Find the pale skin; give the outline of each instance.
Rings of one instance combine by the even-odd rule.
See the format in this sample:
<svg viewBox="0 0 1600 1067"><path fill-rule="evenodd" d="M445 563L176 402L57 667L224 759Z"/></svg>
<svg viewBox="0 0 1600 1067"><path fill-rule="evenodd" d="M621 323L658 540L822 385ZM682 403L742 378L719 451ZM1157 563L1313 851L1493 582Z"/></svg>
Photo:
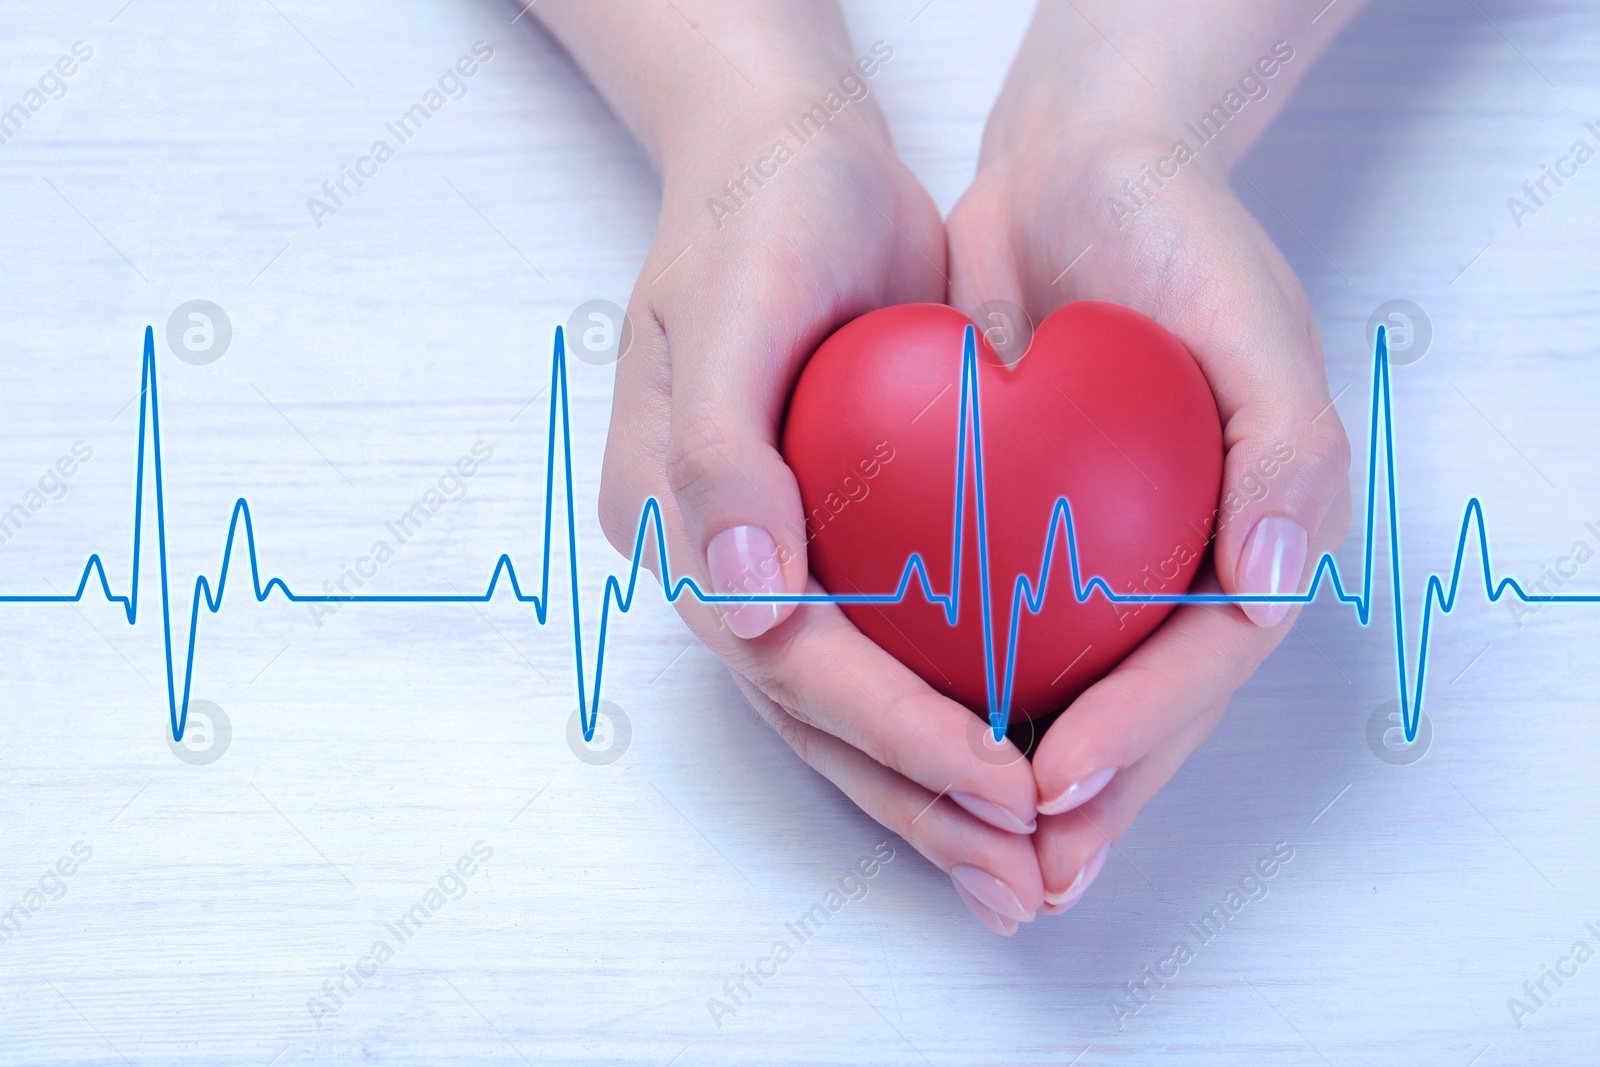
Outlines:
<svg viewBox="0 0 1600 1067"><path fill-rule="evenodd" d="M871 49L851 42L835 0L542 0L531 11L565 46L652 157L662 177L661 222L628 307L636 338L618 370L601 490L601 521L612 544L629 554L645 498L661 501L673 569L720 591L821 591L807 572L799 489L776 448L789 390L810 352L836 327L876 307L928 300L971 311L993 299L1019 304L1035 322L1063 303L1086 298L1123 304L1158 320L1193 352L1217 398L1226 449L1223 495L1243 502L1219 527L1202 586L1234 593L1301 592L1319 556L1339 544L1350 522L1349 445L1329 393L1316 321L1293 270L1230 189L1227 175L1360 2L1342 0L1321 15L1289 0L1042 0L988 121L974 182L946 220L898 156L874 94L849 103L729 215L707 205L783 136L784 124L823 100ZM970 743L973 712L943 697L857 631L833 605L717 607L682 598L677 607L692 630L727 664L749 701L805 761L944 872L979 922L999 934L1076 904L1100 870L1108 848L1221 719L1232 694L1286 635L1295 613L1274 605L1183 605L1143 644L1053 722L1030 761L980 758ZM1249 75L1251 98L1204 147L1185 129ZM1194 154L1159 184L1145 175L1183 139ZM1294 53L1265 76L1259 64L1282 41ZM1261 458L1293 454L1269 480L1255 476Z"/></svg>

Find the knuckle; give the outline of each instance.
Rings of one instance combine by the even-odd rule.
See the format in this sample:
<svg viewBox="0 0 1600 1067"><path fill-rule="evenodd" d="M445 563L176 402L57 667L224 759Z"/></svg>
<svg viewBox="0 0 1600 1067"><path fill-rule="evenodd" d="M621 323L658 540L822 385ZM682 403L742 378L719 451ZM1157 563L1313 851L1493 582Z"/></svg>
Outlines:
<svg viewBox="0 0 1600 1067"><path fill-rule="evenodd" d="M781 658L763 657L745 666L746 673L757 686L783 709L784 713L791 721L809 728L823 729L822 720L812 709L801 686L782 666L784 662Z"/></svg>
<svg viewBox="0 0 1600 1067"><path fill-rule="evenodd" d="M923 811L913 811L914 801L921 798L913 798L913 802L897 805L890 820L890 829L899 834L916 851L942 869L947 869L947 864L940 861L939 837L936 823L946 813L941 810L946 803L953 807L953 802L940 798L936 799Z"/></svg>
<svg viewBox="0 0 1600 1067"><path fill-rule="evenodd" d="M1295 483L1309 494L1330 499L1347 480L1352 452L1348 437L1340 421L1336 418L1321 420L1296 437L1292 443Z"/></svg>
<svg viewBox="0 0 1600 1067"><path fill-rule="evenodd" d="M896 773L913 780L930 777L930 773L922 770L916 758L898 736L875 728L875 724L905 721L930 721L929 708L921 706L923 702L919 694L909 690L894 694L871 716L866 718L857 726L854 743L878 762ZM932 733L941 736L945 733L942 722ZM962 751L953 747L952 742L940 741L954 751ZM953 743L961 743L962 738L955 738ZM939 724L938 718L931 721Z"/></svg>
<svg viewBox="0 0 1600 1067"><path fill-rule="evenodd" d="M665 459L667 481L674 493L687 507L692 507L714 489L730 470L729 456L732 450L731 436L713 421L700 419L691 423L685 419L675 424Z"/></svg>
<svg viewBox="0 0 1600 1067"><path fill-rule="evenodd" d="M1320 446L1325 458L1325 463L1341 476L1349 470L1352 458L1352 447L1347 433L1341 421L1334 419L1328 431L1323 433L1319 439Z"/></svg>
<svg viewBox="0 0 1600 1067"><path fill-rule="evenodd" d="M778 706L774 714L768 719L769 723L782 739L796 754L806 764L815 768L815 747L812 742L811 728L792 716L785 708Z"/></svg>
<svg viewBox="0 0 1600 1067"><path fill-rule="evenodd" d="M1227 461L1223 502L1227 518L1233 518L1251 505L1271 499L1295 513L1306 511L1314 515L1331 504L1347 480L1351 459L1351 447L1342 425L1335 419L1322 418L1308 427L1302 419L1298 428L1281 424L1251 433L1249 442L1231 452Z"/></svg>

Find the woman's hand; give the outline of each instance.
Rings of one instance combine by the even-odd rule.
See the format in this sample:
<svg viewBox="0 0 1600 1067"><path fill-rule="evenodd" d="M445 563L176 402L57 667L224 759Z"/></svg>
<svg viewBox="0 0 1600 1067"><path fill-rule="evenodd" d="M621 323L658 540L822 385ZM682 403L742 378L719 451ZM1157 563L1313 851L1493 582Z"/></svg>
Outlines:
<svg viewBox="0 0 1600 1067"><path fill-rule="evenodd" d="M879 306L946 299L945 233L935 205L896 155L871 90L871 76L893 56L887 45L853 54L832 3L679 4L694 27L671 6L631 9L543 0L535 11L567 44L656 158L664 183L660 227L629 304L634 340L618 369L601 489L601 523L617 550L632 554L646 498L660 501L670 560L655 559L652 541L644 561L660 576L693 577L702 589L719 593L797 593L808 590L805 524L798 487L776 446L790 388L809 354L838 326ZM952 876L958 894L991 930L1010 934L1045 902L1032 839L1037 799L1027 761L988 761L970 742L976 719L865 638L834 605L706 604L684 595L675 605L691 628L728 665L756 709L801 756L872 816Z"/></svg>
<svg viewBox="0 0 1600 1067"><path fill-rule="evenodd" d="M1071 10L1045 0L989 123L977 177L949 219L952 303L971 314L990 300L1018 304L1034 322L1069 300L1094 299L1128 306L1162 323L1192 351L1216 396L1226 448L1222 502L1211 558L1194 589L1254 595L1302 592L1321 555L1342 541L1350 516L1349 445L1328 392L1321 343L1306 296L1289 265L1228 186L1230 165L1288 91L1291 64L1309 65L1309 46L1261 44L1234 54L1180 16L1161 29L1145 24L1149 53L1110 50L1106 44L1140 5L1080 3ZM1218 723L1232 694L1286 635L1295 613L1278 604L1184 605L1108 676L1085 692L1048 730L1033 758L1041 818L1036 840L1049 914L1064 911L1080 898L1135 815ZM1180 116L1205 114L1205 101L1234 87L1246 71L1254 112L1227 119L1244 128L1202 144ZM1135 68L1139 65L1186 86L1208 86L1163 96ZM1246 0L1233 7L1282 8L1276 0ZM1200 44L1188 52L1177 46L1186 35ZM1259 67L1257 52L1277 60Z"/></svg>

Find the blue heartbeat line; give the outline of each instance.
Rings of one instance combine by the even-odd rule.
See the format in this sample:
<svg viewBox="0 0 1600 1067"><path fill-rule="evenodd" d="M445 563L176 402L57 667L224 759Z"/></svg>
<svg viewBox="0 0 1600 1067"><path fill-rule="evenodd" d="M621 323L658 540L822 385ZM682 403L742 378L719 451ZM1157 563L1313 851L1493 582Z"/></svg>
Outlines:
<svg viewBox="0 0 1600 1067"><path fill-rule="evenodd" d="M592 741L597 722L612 608L627 614L635 599L647 538L653 537L668 603L688 594L707 604L777 603L896 604L907 598L914 580L926 601L940 607L952 627L959 619L969 455L973 473L989 722L998 742L1009 723L1018 629L1022 615L1041 612L1051 566L1063 537L1075 599L1082 604L1097 593L1113 604L1309 604L1328 580L1339 603L1353 605L1362 627L1371 622L1373 558L1381 431L1384 482L1386 489L1398 687L1406 740L1413 741L1419 727L1434 614L1450 614L1457 601L1464 561L1475 530L1488 600L1497 603L1508 591L1524 603L1598 603L1600 594L1528 594L1513 578L1494 579L1483 507L1475 496L1466 504L1448 583L1436 573L1428 576L1414 678L1409 671L1395 484L1391 397L1386 328L1377 329L1373 375L1362 583L1359 592L1347 592L1331 552L1321 556L1307 592L1290 594L1117 594L1100 576L1083 581L1069 500L1058 498L1052 511L1037 582L1021 574L1014 581L1005 667L996 685L980 405L974 328L967 327L963 346L952 568L948 595L935 592L921 553L910 554L894 592L871 594L721 594L705 592L692 577L672 578L660 503L652 497L645 500L625 582L609 574L604 586L592 684L585 668L564 335L559 325L555 334L546 462L544 537L538 593L525 593L509 553L499 555L483 594L297 594L279 576L262 581L250 508L243 496L234 503L215 586L202 574L195 579L180 695L174 653L154 335L147 326L143 347L130 587L126 595L113 592L100 554L90 554L73 594L0 595L2 603L74 604L82 601L94 577L106 602L120 605L130 626L138 621L147 451L151 457L170 726L175 742L183 739L190 702L201 604L212 614L220 611L241 525L255 600L264 603L275 589L290 603L319 604L379 603L478 604L493 600L503 577L517 602L530 604L541 627L548 619L557 444L559 437L566 513L576 672L583 737Z"/></svg>

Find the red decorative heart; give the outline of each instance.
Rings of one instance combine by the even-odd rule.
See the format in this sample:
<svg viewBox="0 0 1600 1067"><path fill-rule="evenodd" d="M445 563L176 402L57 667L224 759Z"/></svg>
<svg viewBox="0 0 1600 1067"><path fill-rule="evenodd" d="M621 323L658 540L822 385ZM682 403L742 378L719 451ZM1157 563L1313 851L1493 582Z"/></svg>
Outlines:
<svg viewBox="0 0 1600 1067"><path fill-rule="evenodd" d="M995 694L1002 694L1015 583L1022 574L1037 587L1057 498L1067 498L1076 534L1081 581L1101 576L1116 592L1181 593L1188 589L1214 534L1223 462L1219 415L1205 378L1185 347L1161 326L1130 309L1082 301L1056 310L1039 326L1024 356L1008 369L979 332L977 349ZM965 315L948 306L919 303L876 310L840 328L814 353L795 386L781 447L800 484L811 572L834 595L893 592L912 553L921 554L935 595L951 594ZM1074 598L1064 523L1058 535L1041 613L1019 612L1011 717L1029 720L1060 710L1127 655L1171 612L1172 604L1113 604L1097 593L1081 604ZM957 626L913 583L901 604L842 606L856 626L939 691L981 713L988 710L974 464L968 463Z"/></svg>

